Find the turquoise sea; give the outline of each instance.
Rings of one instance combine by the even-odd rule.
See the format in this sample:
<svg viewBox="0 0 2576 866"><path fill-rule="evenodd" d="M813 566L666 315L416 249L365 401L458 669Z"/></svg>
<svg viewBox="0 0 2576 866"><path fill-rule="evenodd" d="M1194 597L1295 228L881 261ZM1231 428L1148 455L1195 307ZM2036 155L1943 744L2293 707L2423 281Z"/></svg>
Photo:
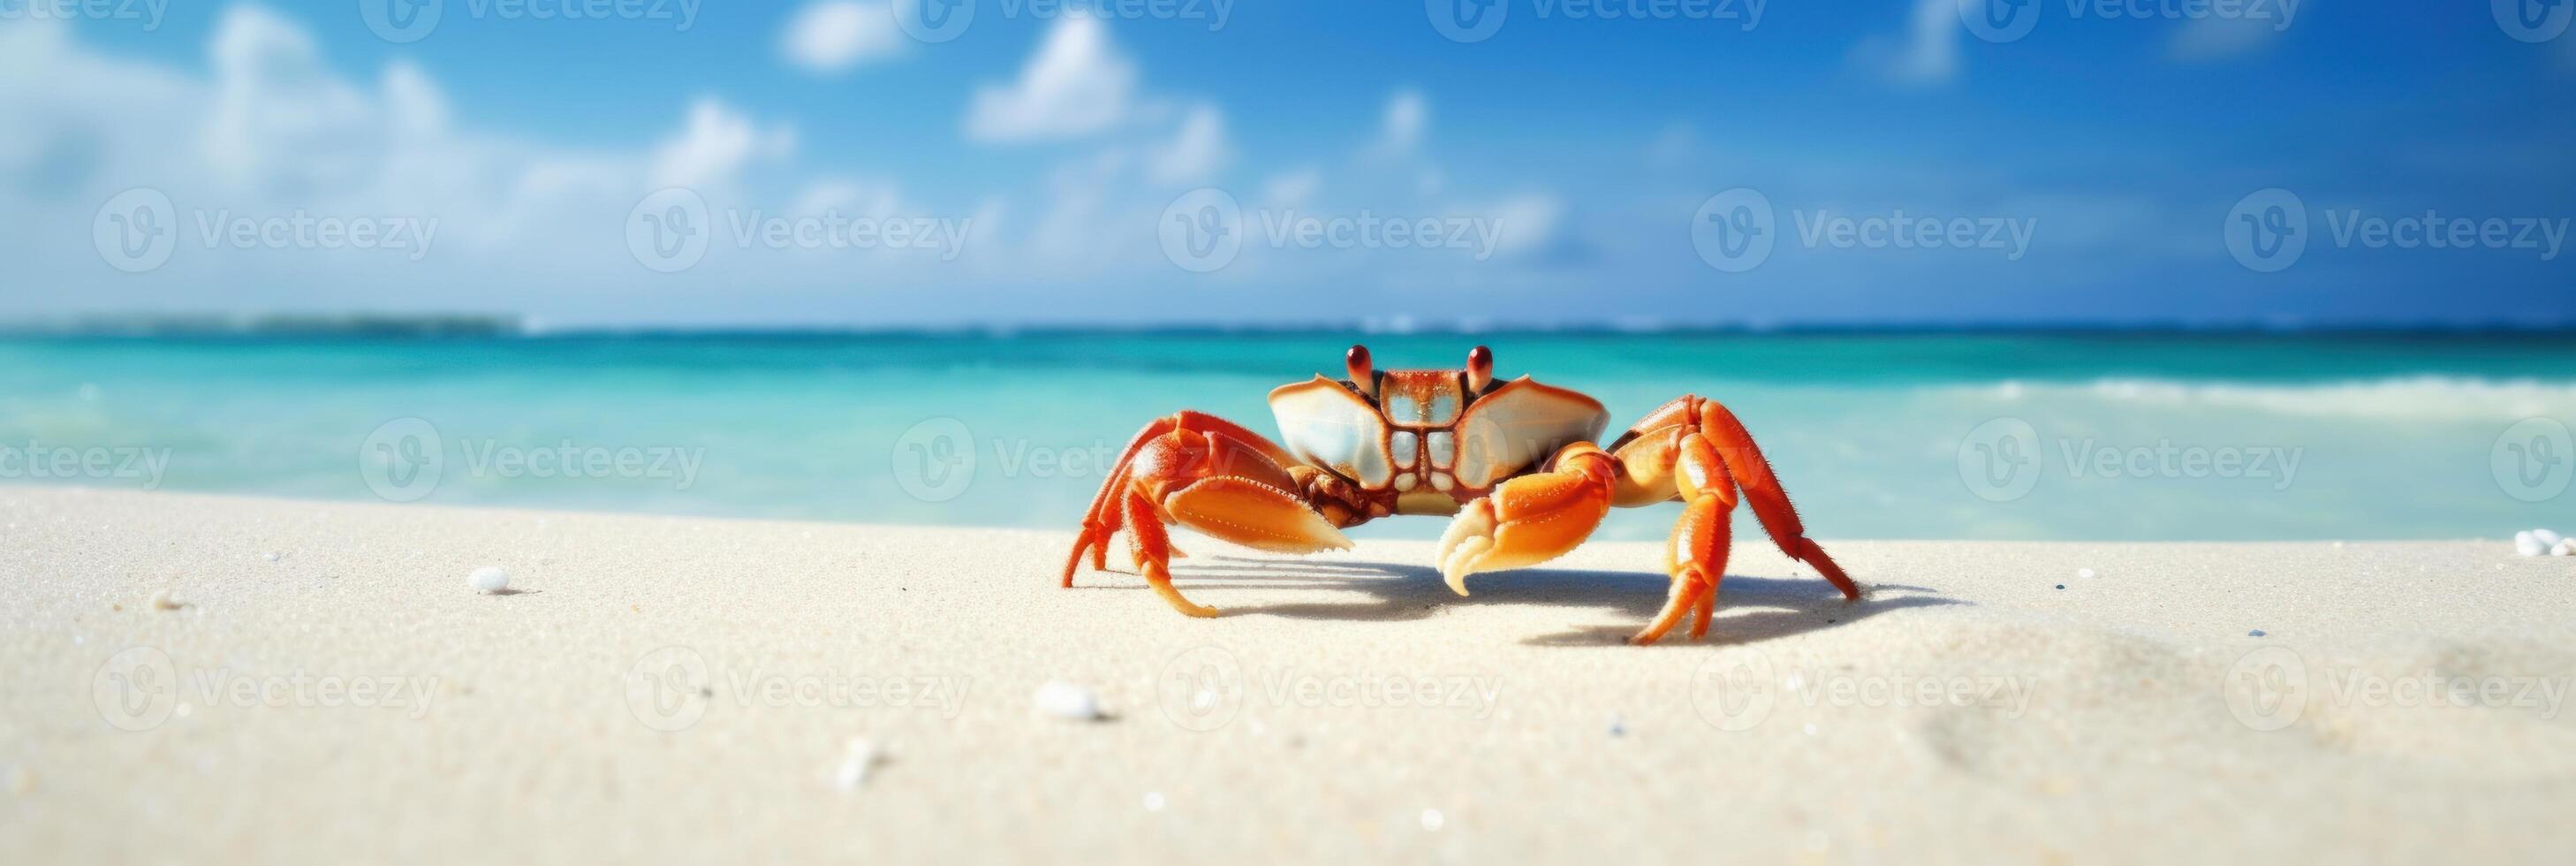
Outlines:
<svg viewBox="0 0 2576 866"><path fill-rule="evenodd" d="M1152 417L1188 406L1273 430L1263 396L1272 386L1339 370L1344 347L1365 341L1384 367L1456 367L1478 342L1494 347L1498 371L1586 391L1612 407L1614 431L1668 398L1693 392L1728 402L1761 440L1818 537L2033 539L2342 539L2501 537L2534 525L2576 530L2576 496L2564 492L2576 462L2576 338L2559 335L1616 333L1361 334L1317 333L1150 333L502 336L414 339L335 337L25 337L0 340L0 483L86 485L329 499L901 523L1070 528L1117 448ZM1658 538L1674 514L1665 508L1620 513L1603 531L1614 538ZM1442 520L1411 517L1361 528L1358 537L1436 536Z"/></svg>

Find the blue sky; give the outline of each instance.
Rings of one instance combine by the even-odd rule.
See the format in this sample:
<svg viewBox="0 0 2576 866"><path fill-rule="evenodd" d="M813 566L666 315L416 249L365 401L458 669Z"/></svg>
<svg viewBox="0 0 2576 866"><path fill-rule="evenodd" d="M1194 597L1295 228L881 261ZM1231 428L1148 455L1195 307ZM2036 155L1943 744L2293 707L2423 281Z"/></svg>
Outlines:
<svg viewBox="0 0 2576 866"><path fill-rule="evenodd" d="M2576 250L2551 255L2576 209L2576 9L2528 0L2543 29L2514 33L2515 0L2429 4L2404 14L2347 0L2212 5L2041 1L2017 8L2027 33L1983 39L1951 0L1803 3L1504 0L1499 30L1465 43L1433 26L1450 1L1233 4L1126 5L1087 15L990 0L948 41L926 42L901 25L913 2L636 4L648 17L542 21L513 9L609 8L588 0L447 0L416 42L382 39L353 1L104 5L0 0L0 129L0 252L23 264L0 300L9 319L118 311L498 311L564 325L808 325L1390 321L1424 324L2073 322L2568 323ZM2305 220L2304 246L2247 260L2225 233L2279 215L2274 187ZM168 213L170 251L123 259L103 238L138 206ZM1772 246L1747 261L1708 217L1758 199ZM397 251L298 234L299 215L421 238ZM640 221L675 212L709 241L678 256L638 246ZM2470 248L2372 240L2375 228L2403 237L2429 210ZM918 228L910 242L814 240L843 221ZM1929 218L1942 249L1898 239ZM1175 237L1239 241L1210 256ZM1571 17L1602 5L1645 17Z"/></svg>

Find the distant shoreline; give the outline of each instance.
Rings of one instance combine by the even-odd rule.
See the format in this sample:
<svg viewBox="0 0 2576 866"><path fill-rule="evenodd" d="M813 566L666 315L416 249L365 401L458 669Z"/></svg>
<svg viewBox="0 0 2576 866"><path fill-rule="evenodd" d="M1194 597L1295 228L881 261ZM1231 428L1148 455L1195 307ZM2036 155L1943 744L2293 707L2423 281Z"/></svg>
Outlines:
<svg viewBox="0 0 2576 866"><path fill-rule="evenodd" d="M511 314L432 314L107 316L0 323L0 339L127 338L139 339L284 338L427 339L999 339L1115 336L1172 338L1349 336L1510 338L1521 335L1560 338L1685 337L1974 337L1981 336L2103 338L2311 338L2576 340L2576 320L2557 323L2310 323L2267 321L2192 322L1702 323L1605 322L1547 325L1520 323L1424 323L1376 320L1268 325L1215 323L1118 326L1106 324L809 326L751 325L713 327L548 325Z"/></svg>

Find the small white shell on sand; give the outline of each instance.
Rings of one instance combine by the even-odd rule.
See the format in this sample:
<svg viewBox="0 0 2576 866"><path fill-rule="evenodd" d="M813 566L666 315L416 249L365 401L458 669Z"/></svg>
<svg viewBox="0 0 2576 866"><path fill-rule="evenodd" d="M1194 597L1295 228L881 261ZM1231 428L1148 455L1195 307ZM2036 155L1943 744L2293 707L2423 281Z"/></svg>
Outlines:
<svg viewBox="0 0 2576 866"><path fill-rule="evenodd" d="M2576 538L2566 538L2561 540L2551 548L2550 554L2557 556L2576 556Z"/></svg>
<svg viewBox="0 0 2576 866"><path fill-rule="evenodd" d="M2547 551L2548 545L2542 544L2532 531L2523 531L2517 533L2514 539L2515 550L2518 555L2525 556L2538 556Z"/></svg>
<svg viewBox="0 0 2576 866"><path fill-rule="evenodd" d="M1167 802L1165 797L1160 791L1149 791L1143 795L1142 804L1148 812L1159 812L1164 808Z"/></svg>
<svg viewBox="0 0 2576 866"><path fill-rule="evenodd" d="M881 756L880 752L871 740L865 737L852 737L847 742L841 762L835 770L831 780L833 787L843 792L853 791L865 783Z"/></svg>
<svg viewBox="0 0 2576 866"><path fill-rule="evenodd" d="M469 577L469 585L480 593L494 593L508 588L510 577L506 570L497 566L486 566L474 570Z"/></svg>
<svg viewBox="0 0 2576 866"><path fill-rule="evenodd" d="M1092 721L1102 718L1097 696L1090 690L1062 680L1050 680L1039 687L1033 697L1034 707L1043 714L1070 721Z"/></svg>
<svg viewBox="0 0 2576 866"><path fill-rule="evenodd" d="M2545 528L2531 530L2532 536L2541 543L2544 549L2551 548L2563 540L2559 533Z"/></svg>
<svg viewBox="0 0 2576 866"><path fill-rule="evenodd" d="M2077 571L2077 577L2084 579L2090 579L2096 576L2095 570L2091 568L2079 568Z"/></svg>
<svg viewBox="0 0 2576 866"><path fill-rule="evenodd" d="M1445 816L1440 809L1432 808L1426 808L1420 813L1419 820L1423 829L1427 831L1437 831L1445 827Z"/></svg>
<svg viewBox="0 0 2576 866"><path fill-rule="evenodd" d="M167 588L153 592L149 599L149 606L155 610L178 610L182 605L173 599L171 592Z"/></svg>

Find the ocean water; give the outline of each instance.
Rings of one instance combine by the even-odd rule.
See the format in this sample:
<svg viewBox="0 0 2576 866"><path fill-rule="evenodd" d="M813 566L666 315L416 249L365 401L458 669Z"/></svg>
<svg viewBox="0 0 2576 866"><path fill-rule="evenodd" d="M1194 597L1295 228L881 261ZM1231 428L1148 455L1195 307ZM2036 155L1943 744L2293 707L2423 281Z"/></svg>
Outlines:
<svg viewBox="0 0 2576 866"><path fill-rule="evenodd" d="M1269 433L1268 389L1322 372L1338 376L1345 346L1367 342L1384 368L1456 367L1477 342L1494 347L1498 370L1588 392L1612 408L1614 432L1667 399L1690 392L1726 401L1761 441L1817 537L2179 540L2499 537L2534 525L2576 530L2576 446L2576 340L2565 336L1621 334L1370 335L1322 333L558 336L400 340L339 338L24 338L0 340L0 483L165 489L311 498L901 523L1065 528L1073 525L1117 449L1148 420L1182 407L1214 412ZM1602 536L1660 538L1676 512L1670 505L1615 514ZM1435 537L1441 518L1397 518L1359 528L1357 537Z"/></svg>

